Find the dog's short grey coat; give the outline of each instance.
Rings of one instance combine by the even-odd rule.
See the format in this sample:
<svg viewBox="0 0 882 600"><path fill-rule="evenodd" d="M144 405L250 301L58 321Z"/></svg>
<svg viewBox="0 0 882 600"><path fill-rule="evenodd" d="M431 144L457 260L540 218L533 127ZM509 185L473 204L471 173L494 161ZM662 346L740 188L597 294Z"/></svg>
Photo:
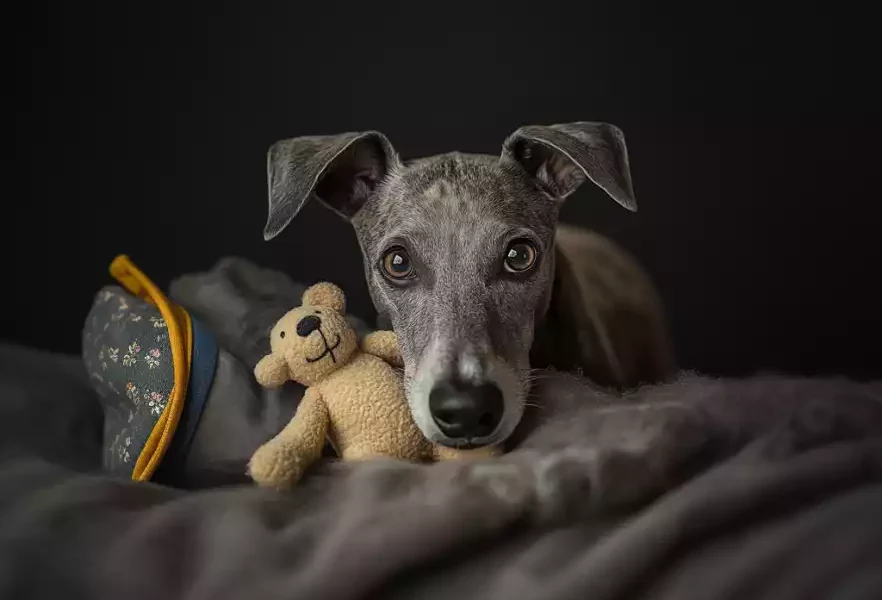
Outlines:
<svg viewBox="0 0 882 600"><path fill-rule="evenodd" d="M385 136L377 131L289 139L275 143L268 152L269 214L264 236L269 239L281 232L313 195L353 224L362 250L367 281L376 309L396 330L405 364L406 387L414 418L427 437L435 442L452 444L433 421L428 408L429 391L440 381L456 377L478 383L493 382L502 390L505 403L504 418L493 433L473 444L497 444L508 438L520 421L530 387L530 367L547 366L530 360L538 327L551 312L556 316L559 336L539 336L551 350L549 362L565 368L572 367L560 351L567 335L578 338L576 346L602 346L613 384L624 386L662 378L673 369L665 354L665 333L654 293L639 268L611 245L572 243L604 265L592 265L590 277L570 276L580 285L560 280L567 269L557 263L568 258L556 239L560 203L588 178L626 209L637 210L624 137L619 128L606 123L579 122L570 124L521 127L506 139L500 156L450 153L404 163ZM629 295L647 298L649 319L633 318L654 354L666 356L633 373L621 365L609 336L616 335L615 326L595 323L592 341L581 340L578 317L561 308L576 286L579 298L596 294L617 298L608 288L622 289L635 281ZM384 253L397 245L406 249L416 267L417 277L404 285L392 282L381 273ZM535 266L523 275L505 273L502 262L508 244L517 239L528 239L539 251ZM594 321L603 302L585 310ZM616 299L613 314L629 314ZM583 259L569 255L570 263Z"/></svg>

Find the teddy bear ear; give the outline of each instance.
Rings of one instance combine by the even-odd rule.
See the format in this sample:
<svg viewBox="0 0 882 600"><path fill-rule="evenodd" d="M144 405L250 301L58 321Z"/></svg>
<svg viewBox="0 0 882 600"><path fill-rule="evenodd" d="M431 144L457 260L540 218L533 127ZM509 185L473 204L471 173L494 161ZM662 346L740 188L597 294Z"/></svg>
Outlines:
<svg viewBox="0 0 882 600"><path fill-rule="evenodd" d="M340 313L345 312L346 303L343 291L337 286L331 283L325 282L320 282L309 287L304 293L302 299L304 305L324 307L330 308Z"/></svg>

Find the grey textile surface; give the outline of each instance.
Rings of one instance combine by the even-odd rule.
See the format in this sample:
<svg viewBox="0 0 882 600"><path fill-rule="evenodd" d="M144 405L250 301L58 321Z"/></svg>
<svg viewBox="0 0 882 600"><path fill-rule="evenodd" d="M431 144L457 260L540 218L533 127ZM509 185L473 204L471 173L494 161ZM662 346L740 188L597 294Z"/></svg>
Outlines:
<svg viewBox="0 0 882 600"><path fill-rule="evenodd" d="M83 471L100 470L103 414L98 397L89 381L86 370L79 356L66 356L38 350L0 343L0 462L19 458L38 457L55 464Z"/></svg>
<svg viewBox="0 0 882 600"><path fill-rule="evenodd" d="M285 598L528 598L556 600L583 598L878 598L882 592L882 510L882 385L832 380L802 380L767 377L734 382L687 376L668 386L643 389L624 399L604 395L577 378L549 373L535 382L542 395L555 401L534 414L536 428L524 435L520 448L498 460L420 465L382 461L353 465L329 462L287 495L241 486L190 492L75 472L42 459L16 458L0 465L0 597L5 598ZM7 429L25 435L27 423Z"/></svg>
<svg viewBox="0 0 882 600"><path fill-rule="evenodd" d="M210 271L184 275L171 282L169 293L170 298L185 307L214 333L220 346L251 368L269 351L269 333L275 322L289 310L301 304L301 297L307 286L293 281L283 273L262 267L239 257L228 257L220 260ZM360 336L369 331L368 326L358 318L348 315L349 322Z"/></svg>
<svg viewBox="0 0 882 600"><path fill-rule="evenodd" d="M419 465L382 461L360 464L324 463L289 494L278 494L244 485L193 491L129 482L90 472L100 463L101 417L77 361L27 350L3 348L0 407L0 598L312 598L593 598L882 598L882 452L882 384L772 377L722 381L686 375L670 385L643 388L623 398L607 395L577 377L545 372L534 383L543 403L526 414L516 450L497 460ZM225 306L239 307L246 322L230 320L217 337L229 350L221 357L214 408L204 415L187 465L201 484L224 483L224 475L240 475L251 446L290 417L298 392L287 389L287 401L272 400L250 382L250 361L260 354L260 310L271 316L272 293L262 295L263 308L245 311L259 285L222 283L216 285L238 301L221 294L176 295L206 323L224 323Z"/></svg>

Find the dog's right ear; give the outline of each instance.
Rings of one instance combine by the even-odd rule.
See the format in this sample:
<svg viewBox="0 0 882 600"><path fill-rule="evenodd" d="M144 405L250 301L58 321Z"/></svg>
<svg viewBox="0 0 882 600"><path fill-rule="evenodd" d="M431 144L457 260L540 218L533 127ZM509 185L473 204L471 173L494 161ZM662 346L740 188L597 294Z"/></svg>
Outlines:
<svg viewBox="0 0 882 600"><path fill-rule="evenodd" d="M393 166L398 163L398 157L388 139L380 132L370 131L329 136L300 137L277 142L269 148L267 160L267 170L269 193L269 213L264 232L265 241L271 239L280 233L293 219L312 195L346 219L353 217Z"/></svg>

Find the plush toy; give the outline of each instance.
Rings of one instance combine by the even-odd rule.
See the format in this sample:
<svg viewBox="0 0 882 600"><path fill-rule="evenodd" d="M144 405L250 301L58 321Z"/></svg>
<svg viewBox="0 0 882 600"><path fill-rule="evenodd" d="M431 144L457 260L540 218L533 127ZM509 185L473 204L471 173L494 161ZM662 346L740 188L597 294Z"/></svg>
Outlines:
<svg viewBox="0 0 882 600"><path fill-rule="evenodd" d="M466 453L441 448L435 449L414 423L406 400L401 373L402 362L394 332L380 331L366 335L359 349L355 333L344 317L345 299L343 291L331 283L318 283L305 291L303 305L290 311L279 320L271 332L271 353L259 361L255 368L256 379L263 387L279 387L290 379L308 387L292 421L274 438L259 448L250 460L249 473L256 483L270 487L281 488L293 485L310 465L320 458L326 437L344 461L384 457L415 461L437 458L458 458ZM489 449L476 454L494 454L496 450Z"/></svg>

